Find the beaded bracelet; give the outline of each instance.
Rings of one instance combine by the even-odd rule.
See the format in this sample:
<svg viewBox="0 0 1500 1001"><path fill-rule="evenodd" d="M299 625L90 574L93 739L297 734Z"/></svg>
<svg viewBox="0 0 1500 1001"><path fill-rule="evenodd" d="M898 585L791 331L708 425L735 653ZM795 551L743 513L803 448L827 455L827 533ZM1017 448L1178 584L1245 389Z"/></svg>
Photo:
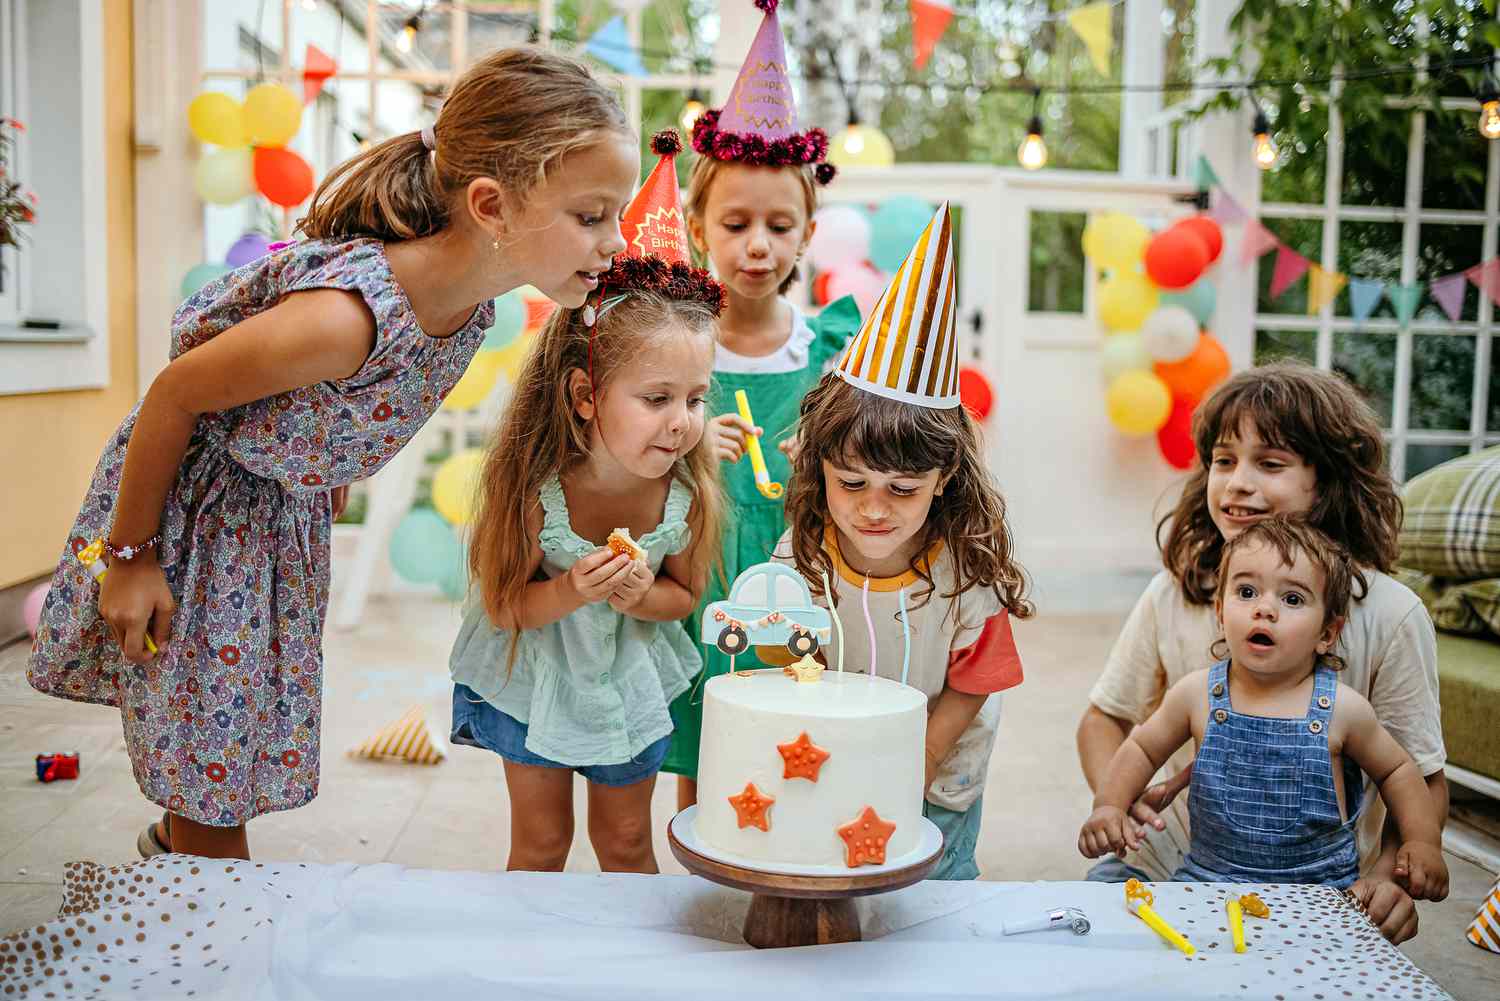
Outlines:
<svg viewBox="0 0 1500 1001"><path fill-rule="evenodd" d="M112 560L118 560L128 562L136 558L159 543L161 539L159 532L140 544L117 547L106 539L104 543L104 548Z"/></svg>

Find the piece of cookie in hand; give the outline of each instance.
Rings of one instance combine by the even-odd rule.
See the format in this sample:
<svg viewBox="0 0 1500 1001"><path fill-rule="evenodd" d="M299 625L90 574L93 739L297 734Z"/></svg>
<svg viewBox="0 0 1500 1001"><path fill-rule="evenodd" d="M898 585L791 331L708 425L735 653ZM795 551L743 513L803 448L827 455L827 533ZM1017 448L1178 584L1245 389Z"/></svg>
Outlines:
<svg viewBox="0 0 1500 1001"><path fill-rule="evenodd" d="M628 529L624 528L616 528L607 538L606 545L613 552L643 563L647 561L646 551L633 539Z"/></svg>

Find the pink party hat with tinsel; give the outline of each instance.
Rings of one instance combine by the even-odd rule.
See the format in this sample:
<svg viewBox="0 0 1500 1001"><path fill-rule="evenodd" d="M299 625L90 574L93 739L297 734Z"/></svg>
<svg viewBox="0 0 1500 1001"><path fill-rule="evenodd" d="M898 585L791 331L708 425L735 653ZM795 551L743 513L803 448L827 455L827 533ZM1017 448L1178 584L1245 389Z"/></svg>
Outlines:
<svg viewBox="0 0 1500 1001"><path fill-rule="evenodd" d="M816 166L818 182L826 184L833 179L835 169L825 162L829 142L825 131L815 128L799 131L794 98L787 72L787 62L782 32L776 12L779 0L752 0L765 15L724 107L707 111L694 122L692 140L695 151L723 161L760 166Z"/></svg>

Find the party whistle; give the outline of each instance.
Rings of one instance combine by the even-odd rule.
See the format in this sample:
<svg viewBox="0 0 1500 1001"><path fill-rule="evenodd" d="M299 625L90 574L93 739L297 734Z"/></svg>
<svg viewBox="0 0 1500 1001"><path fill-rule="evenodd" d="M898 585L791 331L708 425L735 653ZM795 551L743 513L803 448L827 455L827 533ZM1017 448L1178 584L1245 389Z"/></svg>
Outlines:
<svg viewBox="0 0 1500 1001"><path fill-rule="evenodd" d="M746 437L748 453L751 460L756 486L759 492L768 499L780 499L784 493L784 487L780 482L771 482L758 436L748 432ZM736 390L735 397L739 414L745 421L753 426L754 422L746 393L742 390Z"/></svg>
<svg viewBox="0 0 1500 1001"><path fill-rule="evenodd" d="M102 559L104 542L101 537L75 554L77 559L98 583L102 581L107 572L107 568ZM153 654L157 654L158 650L148 630L144 636L146 648Z"/></svg>
<svg viewBox="0 0 1500 1001"><path fill-rule="evenodd" d="M1151 905L1154 900L1153 894L1138 879L1129 879L1125 886L1126 905L1129 910L1144 921L1154 932L1171 945L1182 951L1186 955L1191 956L1196 953L1195 947L1173 927L1154 911Z"/></svg>
<svg viewBox="0 0 1500 1001"><path fill-rule="evenodd" d="M1037 931L1045 931L1063 928L1069 929L1076 935L1087 935L1091 929L1091 923L1082 910L1074 907L1062 907L1052 909L1035 916L1016 919L1007 919L1002 922L1002 934L1006 936Z"/></svg>
<svg viewBox="0 0 1500 1001"><path fill-rule="evenodd" d="M1241 954L1246 951L1244 931L1243 909L1238 899L1230 898L1225 901L1225 909L1229 922L1234 951Z"/></svg>

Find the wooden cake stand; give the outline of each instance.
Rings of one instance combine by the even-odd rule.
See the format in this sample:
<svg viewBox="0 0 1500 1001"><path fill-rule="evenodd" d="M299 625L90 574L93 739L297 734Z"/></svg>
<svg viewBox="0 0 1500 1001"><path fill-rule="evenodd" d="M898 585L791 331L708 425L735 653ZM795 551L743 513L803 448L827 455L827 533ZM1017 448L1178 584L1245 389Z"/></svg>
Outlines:
<svg viewBox="0 0 1500 1001"><path fill-rule="evenodd" d="M941 859L943 847L940 833L935 850L914 862L895 868L882 866L873 871L847 870L847 874L805 875L778 873L730 863L705 856L678 836L678 822L688 820L692 807L676 816L667 831L672 854L689 872L725 886L751 892L753 896L743 929L744 941L755 948L776 948L860 941L863 936L853 898L893 891L917 883L931 873Z"/></svg>

